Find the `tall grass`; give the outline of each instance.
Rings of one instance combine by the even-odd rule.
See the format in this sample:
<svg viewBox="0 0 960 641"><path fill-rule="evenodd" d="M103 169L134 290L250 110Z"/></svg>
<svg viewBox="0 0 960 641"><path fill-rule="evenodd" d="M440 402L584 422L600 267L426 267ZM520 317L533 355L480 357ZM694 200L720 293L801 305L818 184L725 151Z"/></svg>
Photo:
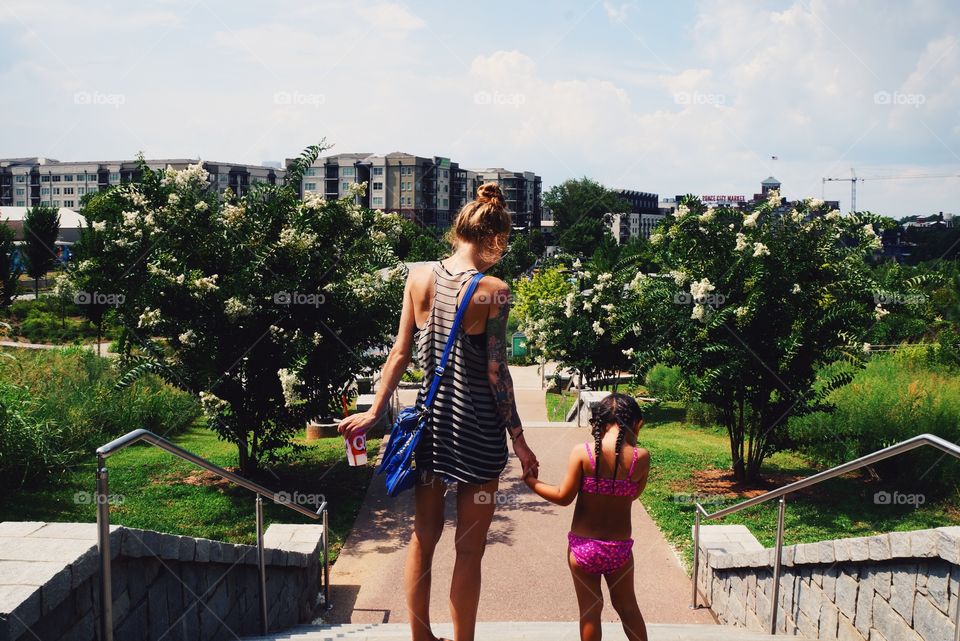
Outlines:
<svg viewBox="0 0 960 641"><path fill-rule="evenodd" d="M960 440L960 373L954 368L939 364L923 350L904 351L874 357L850 384L833 392L828 399L837 407L832 413L820 412L791 419L788 432L798 450L823 464L834 465L856 458L922 433L932 433L953 442ZM960 461L954 461L937 451L927 449L895 458L874 468L880 475L889 479L896 477L905 485L920 486L933 493L950 490L960 481Z"/></svg>
<svg viewBox="0 0 960 641"><path fill-rule="evenodd" d="M59 350L12 350L3 352L0 361L0 481L7 487L55 481L72 465L84 457L89 457L94 448L129 430L143 427L163 434L177 433L189 426L199 415L197 404L193 397L151 376L144 377L128 388L121 390L114 389L118 375L112 362L82 348L66 348Z"/></svg>

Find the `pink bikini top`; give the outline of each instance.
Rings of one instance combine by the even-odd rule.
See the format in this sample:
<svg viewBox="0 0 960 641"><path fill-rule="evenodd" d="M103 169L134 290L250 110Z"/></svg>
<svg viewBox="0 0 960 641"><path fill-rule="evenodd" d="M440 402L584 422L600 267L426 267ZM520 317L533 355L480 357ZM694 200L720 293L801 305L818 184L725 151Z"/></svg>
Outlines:
<svg viewBox="0 0 960 641"><path fill-rule="evenodd" d="M639 483L631 480L638 458L638 449L634 446L633 459L626 478L620 479L598 478L594 476L583 475L581 487L582 491L587 493L626 497L633 497L639 489ZM584 443L587 452L591 462L591 468L596 470L596 462L589 443Z"/></svg>

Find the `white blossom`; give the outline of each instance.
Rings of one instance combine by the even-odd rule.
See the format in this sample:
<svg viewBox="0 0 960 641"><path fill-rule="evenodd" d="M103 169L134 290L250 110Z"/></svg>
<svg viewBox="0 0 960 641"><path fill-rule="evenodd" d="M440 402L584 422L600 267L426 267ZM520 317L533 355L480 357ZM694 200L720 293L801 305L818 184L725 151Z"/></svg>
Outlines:
<svg viewBox="0 0 960 641"><path fill-rule="evenodd" d="M211 418L215 418L222 414L225 410L229 408L229 403L210 392L200 392L199 396L201 406L205 415Z"/></svg>
<svg viewBox="0 0 960 641"><path fill-rule="evenodd" d="M759 257L771 254L766 245L757 241L754 245L754 250L753 257Z"/></svg>
<svg viewBox="0 0 960 641"><path fill-rule="evenodd" d="M878 303L875 307L874 313L876 320L880 320L891 312L885 309Z"/></svg>
<svg viewBox="0 0 960 641"><path fill-rule="evenodd" d="M365 195L367 187L367 182L353 183L349 185L348 192L350 197L361 197Z"/></svg>
<svg viewBox="0 0 960 641"><path fill-rule="evenodd" d="M176 192L169 194L167 201L169 205L175 205L179 204L179 196Z"/></svg>
<svg viewBox="0 0 960 641"><path fill-rule="evenodd" d="M672 270L668 273L673 279L677 286L682 286L687 281L688 275L684 271L680 270Z"/></svg>
<svg viewBox="0 0 960 641"><path fill-rule="evenodd" d="M197 295L208 292L216 291L218 287L216 283L218 276L216 273L208 277L203 277L195 279L192 284Z"/></svg>
<svg viewBox="0 0 960 641"><path fill-rule="evenodd" d="M595 333L599 336L603 335L604 331L603 327L601 325L599 319L592 324L592 327Z"/></svg>
<svg viewBox="0 0 960 641"><path fill-rule="evenodd" d="M824 200L815 198L811 198L807 200L807 204L810 209L818 209L824 206L825 202Z"/></svg>
<svg viewBox="0 0 960 641"><path fill-rule="evenodd" d="M709 309L706 305L700 304L695 304L691 315L691 319L698 320L705 323L709 315Z"/></svg>
<svg viewBox="0 0 960 641"><path fill-rule="evenodd" d="M872 346L869 342L864 342L862 346L862 350L864 353L868 353L872 350Z"/></svg>
<svg viewBox="0 0 960 641"><path fill-rule="evenodd" d="M736 237L736 244L735 248L738 252L748 248L749 244L746 239L746 236L742 233L737 232Z"/></svg>
<svg viewBox="0 0 960 641"><path fill-rule="evenodd" d="M759 210L745 216L743 223L743 227L756 227L757 223L760 214Z"/></svg>
<svg viewBox="0 0 960 641"><path fill-rule="evenodd" d="M199 212L206 212L209 207L208 203L202 200L195 203L194 209Z"/></svg>
<svg viewBox="0 0 960 641"><path fill-rule="evenodd" d="M106 223L103 221L92 222L92 228L94 231L101 232L105 231L106 227Z"/></svg>
<svg viewBox="0 0 960 641"><path fill-rule="evenodd" d="M709 293L715 290L715 286L709 282L708 278L704 278L699 281L693 281L690 286L690 292L695 302L696 301L703 300Z"/></svg>
<svg viewBox="0 0 960 641"><path fill-rule="evenodd" d="M138 327L147 328L154 326L160 321L160 311L157 309L153 309L146 307L139 317L138 322Z"/></svg>
<svg viewBox="0 0 960 641"><path fill-rule="evenodd" d="M768 203L774 206L779 206L781 198L779 190L770 190L767 200L768 200Z"/></svg>
<svg viewBox="0 0 960 641"><path fill-rule="evenodd" d="M289 369L283 368L278 370L278 377L280 381L286 407L291 407L303 401L297 393L297 387L300 383L296 373Z"/></svg>
<svg viewBox="0 0 960 641"><path fill-rule="evenodd" d="M225 224L229 226L235 226L241 223L246 212L245 207L242 203L238 205L228 204L223 207L221 214Z"/></svg>
<svg viewBox="0 0 960 641"><path fill-rule="evenodd" d="M195 333L191 328L185 332L181 333L178 337L179 341L186 346L190 347L195 346L196 342L196 337Z"/></svg>
<svg viewBox="0 0 960 641"><path fill-rule="evenodd" d="M792 288L791 291L793 294L797 294L801 292L801 288L799 284L795 283Z"/></svg>
<svg viewBox="0 0 960 641"><path fill-rule="evenodd" d="M248 304L236 297L231 297L224 302L224 310L226 315L231 321L235 321L237 318L248 315L253 311Z"/></svg>
<svg viewBox="0 0 960 641"><path fill-rule="evenodd" d="M685 205L681 205L676 208L675 217L678 219L682 218L690 212L689 208Z"/></svg>
<svg viewBox="0 0 960 641"><path fill-rule="evenodd" d="M712 208L708 208L704 213L699 216L699 220L704 223L711 222L713 219L716 211Z"/></svg>
<svg viewBox="0 0 960 641"><path fill-rule="evenodd" d="M834 220L839 219L841 215L839 210L835 209L829 212L829 213L825 215L828 220Z"/></svg>
<svg viewBox="0 0 960 641"><path fill-rule="evenodd" d="M630 348L622 350L623 355L624 355L628 358L632 358L635 352L634 348Z"/></svg>
<svg viewBox="0 0 960 641"><path fill-rule="evenodd" d="M743 319L748 313L748 308L744 306L740 306L735 309L735 313L736 317Z"/></svg>
<svg viewBox="0 0 960 641"><path fill-rule="evenodd" d="M652 233L649 239L650 244L654 245L658 244L662 241L663 237L661 233Z"/></svg>
<svg viewBox="0 0 960 641"><path fill-rule="evenodd" d="M576 298L576 294L572 292L567 294L565 301L565 316L568 318L572 318L574 313L574 306Z"/></svg>

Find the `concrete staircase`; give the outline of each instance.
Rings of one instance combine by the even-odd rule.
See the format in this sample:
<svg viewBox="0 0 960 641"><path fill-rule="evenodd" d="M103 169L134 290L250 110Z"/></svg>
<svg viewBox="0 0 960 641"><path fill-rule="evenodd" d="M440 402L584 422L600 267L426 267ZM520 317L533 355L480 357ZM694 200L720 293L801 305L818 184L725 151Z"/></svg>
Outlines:
<svg viewBox="0 0 960 641"><path fill-rule="evenodd" d="M397 623L363 625L355 624L304 626L266 637L257 637L247 641L410 641L409 625ZM481 640L500 641L579 641L578 625L574 622L482 622L477 625L477 638ZM771 641L776 637L727 626L694 624L652 624L648 626L649 641ZM626 639L620 623L603 623L603 638L609 641L621 641ZM434 625L434 634L452 639L452 626L448 623ZM803 641L800 637L792 636L792 641Z"/></svg>

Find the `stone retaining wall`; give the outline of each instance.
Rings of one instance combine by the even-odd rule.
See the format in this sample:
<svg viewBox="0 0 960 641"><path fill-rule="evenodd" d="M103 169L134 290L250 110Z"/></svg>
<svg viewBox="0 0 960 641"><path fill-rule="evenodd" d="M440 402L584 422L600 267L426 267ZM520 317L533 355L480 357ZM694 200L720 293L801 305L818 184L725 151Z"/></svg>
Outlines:
<svg viewBox="0 0 960 641"><path fill-rule="evenodd" d="M894 532L880 535L787 546L783 548L777 632L798 635L811 639L839 639L845 641L952 641L960 591L960 526L908 532ZM773 583L773 549L764 549L744 526L701 526L698 588L720 622L761 632L768 630Z"/></svg>
<svg viewBox="0 0 960 641"><path fill-rule="evenodd" d="M259 586L256 547L114 526L111 531L113 616L116 641L180 641L233 639L259 633ZM99 571L95 524L4 522L0 524L0 641L95 641L97 634L100 596ZM320 589L322 525L274 525L265 532L268 615L272 632L309 621L316 606Z"/></svg>

